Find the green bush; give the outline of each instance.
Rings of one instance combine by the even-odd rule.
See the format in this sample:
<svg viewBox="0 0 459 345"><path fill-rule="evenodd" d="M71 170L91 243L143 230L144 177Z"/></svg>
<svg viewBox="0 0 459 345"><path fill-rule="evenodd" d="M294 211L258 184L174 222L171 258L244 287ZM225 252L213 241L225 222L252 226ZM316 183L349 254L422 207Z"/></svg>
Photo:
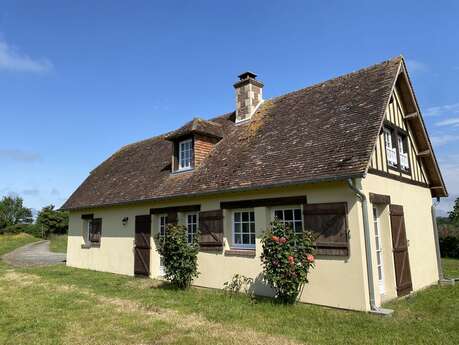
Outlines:
<svg viewBox="0 0 459 345"><path fill-rule="evenodd" d="M296 233L289 227L276 221L271 223L271 227L264 233L262 240L262 245L263 249L261 257L265 278L275 291L277 300L282 303L292 304L296 302L298 296L304 284L308 282L307 276L310 268L314 267L313 244L313 237L310 232Z"/></svg>
<svg viewBox="0 0 459 345"><path fill-rule="evenodd" d="M35 237L42 237L42 233L40 228L38 225L34 224L16 224L7 227L0 230L0 234L7 233L11 234L26 233L31 235Z"/></svg>
<svg viewBox="0 0 459 345"><path fill-rule="evenodd" d="M441 256L444 257L455 258L459 258L459 227L455 224L448 223L444 223L439 225L438 231L439 233L439 240Z"/></svg>
<svg viewBox="0 0 459 345"><path fill-rule="evenodd" d="M178 288L185 289L189 287L193 279L198 276L197 265L197 255L199 251L199 246L197 240L198 236L193 236L193 241L190 245L187 241L187 230L185 226L181 225L169 225L166 230L164 237L158 237L159 246L158 247L158 251L163 257L164 262L165 278Z"/></svg>

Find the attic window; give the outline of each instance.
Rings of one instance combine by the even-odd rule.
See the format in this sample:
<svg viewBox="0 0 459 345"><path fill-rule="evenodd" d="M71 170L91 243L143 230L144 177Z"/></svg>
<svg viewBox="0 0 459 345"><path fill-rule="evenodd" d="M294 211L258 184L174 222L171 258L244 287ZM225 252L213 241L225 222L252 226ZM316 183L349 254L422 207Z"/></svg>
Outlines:
<svg viewBox="0 0 459 345"><path fill-rule="evenodd" d="M192 158L193 154L192 139L188 139L183 141L179 142L179 170L187 170L191 169L192 165Z"/></svg>

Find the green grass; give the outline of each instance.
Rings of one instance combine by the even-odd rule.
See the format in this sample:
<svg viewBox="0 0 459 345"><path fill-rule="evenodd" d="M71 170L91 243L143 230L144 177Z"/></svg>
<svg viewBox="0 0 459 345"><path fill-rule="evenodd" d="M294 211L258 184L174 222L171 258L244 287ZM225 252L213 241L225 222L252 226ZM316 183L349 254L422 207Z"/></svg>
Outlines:
<svg viewBox="0 0 459 345"><path fill-rule="evenodd" d="M448 278L459 278L459 259L443 258L442 259L443 268L444 272L444 276Z"/></svg>
<svg viewBox="0 0 459 345"><path fill-rule="evenodd" d="M50 249L52 252L65 253L67 252L67 235L51 235L49 239L50 241Z"/></svg>
<svg viewBox="0 0 459 345"><path fill-rule="evenodd" d="M0 256L29 243L35 242L40 240L30 235L23 233L18 234L6 234L0 235Z"/></svg>
<svg viewBox="0 0 459 345"><path fill-rule="evenodd" d="M358 312L344 311L303 304L291 306L276 305L269 299L260 299L253 303L245 296L227 297L221 291L193 288L188 291L177 291L167 286L159 286L156 281L78 269L58 265L44 268L10 269L5 266L0 268L0 344L127 344L153 343L174 344L253 344L255 338L269 344L288 344L287 340L313 344L459 344L459 286L436 286L417 293L407 298L391 302L386 307L396 310L392 318L385 318ZM459 260L445 260L445 271L452 272L459 269ZM179 314L175 319L165 311L172 311ZM236 334L228 333L237 326Z"/></svg>

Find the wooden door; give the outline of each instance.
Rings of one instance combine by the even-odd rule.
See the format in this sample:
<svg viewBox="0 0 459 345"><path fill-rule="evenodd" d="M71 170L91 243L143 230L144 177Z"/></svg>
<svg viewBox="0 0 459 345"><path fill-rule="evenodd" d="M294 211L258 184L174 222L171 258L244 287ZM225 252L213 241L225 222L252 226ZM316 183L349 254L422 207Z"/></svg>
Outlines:
<svg viewBox="0 0 459 345"><path fill-rule="evenodd" d="M135 237L134 260L134 271L135 275L149 276L150 272L150 254L151 248L150 244L151 232L151 215L142 215L140 216L136 216L135 221Z"/></svg>
<svg viewBox="0 0 459 345"><path fill-rule="evenodd" d="M396 281L397 295L400 296L406 295L412 291L412 287L408 249L408 244L406 236L403 207L398 205L390 205L390 212L391 226L393 250Z"/></svg>

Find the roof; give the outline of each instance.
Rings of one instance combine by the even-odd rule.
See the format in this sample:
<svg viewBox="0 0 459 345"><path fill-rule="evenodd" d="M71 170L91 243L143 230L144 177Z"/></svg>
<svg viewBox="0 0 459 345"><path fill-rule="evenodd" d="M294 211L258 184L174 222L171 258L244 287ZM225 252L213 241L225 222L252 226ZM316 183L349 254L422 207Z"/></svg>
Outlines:
<svg viewBox="0 0 459 345"><path fill-rule="evenodd" d="M172 132L165 136L165 139L169 140L173 140L190 134L199 134L217 138L223 138L223 129L221 124L213 121L209 121L199 118L195 118L180 128Z"/></svg>
<svg viewBox="0 0 459 345"><path fill-rule="evenodd" d="M249 122L236 125L233 120L234 113L225 114L208 121L195 119L177 131L126 146L114 154L95 169L65 203L62 209L77 209L187 196L332 180L364 176L383 121L385 110L403 60L400 56L379 64L321 83L265 101L258 109ZM172 143L167 140L183 132L201 129L201 123L206 131L220 129L224 135L201 165L192 171L175 174L171 174L171 157Z"/></svg>

